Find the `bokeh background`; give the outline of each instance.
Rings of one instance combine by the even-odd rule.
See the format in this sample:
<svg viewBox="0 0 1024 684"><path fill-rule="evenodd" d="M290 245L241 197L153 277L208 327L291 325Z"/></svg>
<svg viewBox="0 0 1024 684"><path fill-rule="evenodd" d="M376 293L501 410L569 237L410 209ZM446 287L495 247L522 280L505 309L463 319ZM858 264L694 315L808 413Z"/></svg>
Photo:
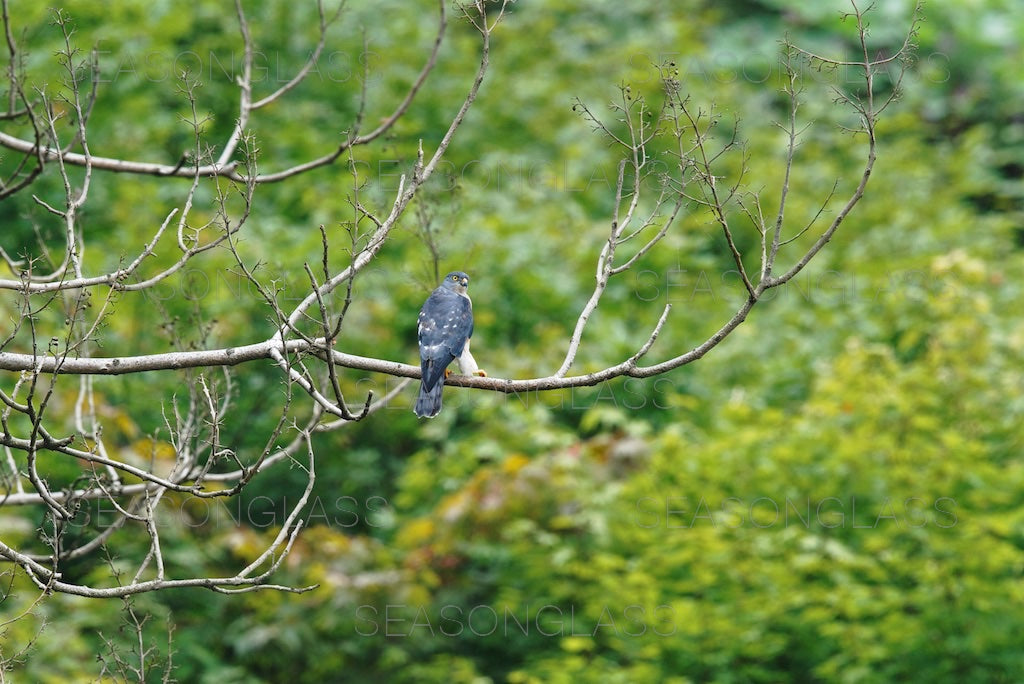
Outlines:
<svg viewBox="0 0 1024 684"><path fill-rule="evenodd" d="M866 196L829 245L795 281L770 295L735 333L703 360L655 379L618 381L582 390L513 396L449 388L441 416L422 423L411 414L412 387L369 421L317 438L318 478L305 529L277 579L320 587L303 595L260 592L230 597L186 589L139 596L132 601L154 664L171 657L176 680L192 682L651 682L908 681L1007 682L1024 680L1024 298L1024 16L1011 0L947 0L925 5L901 96L879 123L879 158ZM496 34L488 78L442 169L355 288L356 299L339 349L414 363L416 312L436 277L424 230L439 246L439 268L469 271L476 313L475 357L495 377L545 376L559 366L611 218L617 153L571 107L576 97L605 117L622 84L657 103L661 85L655 65L673 63L684 92L747 141L743 154L725 158L723 174L735 174L747 157L747 186L775 208L785 153L780 38L837 58L856 56L856 31L840 0L610 1L520 0ZM241 44L233 11L221 2L69 3L79 46L98 46L103 77L90 130L94 154L173 162L190 143L176 73L185 67L203 83L197 95L211 141L224 139L236 115ZM315 156L336 143L355 115L364 83L370 125L393 109L425 59L435 25L434 4L391 1L349 4L310 80L253 120L264 171ZM705 212L687 211L659 249L612 283L586 334L576 371L596 370L633 353L669 302L674 312L650 359L668 358L703 342L742 301L724 240ZM177 345L218 346L262 340L274 329L267 310L235 274L228 254L211 254L153 296L124 296L102 335L102 354L146 353ZM186 574L229 574L258 555L304 487L303 473L284 467L253 482L240 497L224 504L167 497L162 532L168 564ZM319 230L350 219L351 176L340 165L258 190L241 248L296 298L308 285L301 264L319 261ZM9 675L16 681L92 681L101 672L96 653L131 655L137 645L122 602L52 596L6 628L4 652L34 642ZM429 149L441 138L476 69L478 40L466 24L452 20L437 68L410 110L387 138L356 153L367 201L386 203L421 138ZM789 217L796 233L839 180L840 196L855 187L864 140L837 127L851 122L830 91L850 74L808 71L800 118L808 126L795 165ZM187 188L187 181L101 175L84 217L93 263L115 263L128 244L142 243ZM245 3L259 50L257 88L269 92L301 65L316 39L315 7L269 0ZM112 440L127 453L154 453L175 377L98 380ZM234 370L238 396L225 429L239 450L258 449L276 415L264 408L282 387L270 363ZM39 83L55 78L59 37L42 3L12 2L12 21L31 47L26 68ZM60 237L59 226L25 196L0 204L4 247L11 253ZM884 56L899 47L913 19L912 2L880 0L869 18L871 49ZM30 538L40 512L0 506L4 541ZM18 577L0 605L4 620L22 612L36 594ZM105 559L91 557L68 569L69 576L99 582L111 572ZM387 390L395 379L348 374L348 391ZM147 548L141 532L137 547L120 546L114 565ZM60 195L59 177L48 177L34 192ZM739 246L754 250L757 233L743 229ZM800 242L779 257L791 264Z"/></svg>

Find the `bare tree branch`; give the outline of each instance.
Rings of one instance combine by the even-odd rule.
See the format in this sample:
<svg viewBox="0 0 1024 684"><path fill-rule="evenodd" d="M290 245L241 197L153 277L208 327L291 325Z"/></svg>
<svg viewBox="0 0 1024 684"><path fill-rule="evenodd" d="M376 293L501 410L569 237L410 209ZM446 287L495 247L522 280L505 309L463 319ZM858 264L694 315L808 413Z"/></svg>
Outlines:
<svg viewBox="0 0 1024 684"><path fill-rule="evenodd" d="M362 277L387 244L415 199L436 270L440 252L422 203L422 190L451 148L488 75L493 35L510 3L477 1L455 5L478 39L479 62L439 141L420 145L393 194L376 205L364 190L352 150L381 138L406 114L436 64L448 22L444 1L438 1L438 30L425 62L395 109L370 132L361 133L368 96L364 82L356 114L341 142L312 160L270 173L262 172L250 124L257 111L292 94L313 70L342 7L330 16L319 1L317 43L303 66L281 86L261 98L253 93L253 62L257 47L241 0L234 5L245 54L238 86L238 117L219 144L208 143L194 80L181 83L191 148L174 166L105 158L91 153L88 122L98 93L96 52L79 56L67 14L53 15L64 43L57 57L66 75L59 97L25 84L5 0L0 0L10 61L7 112L0 118L33 130L31 141L0 132L0 144L24 156L0 189L0 199L26 187L45 171L60 183L58 192L37 197L37 214L50 213L61 223L59 236L23 254L0 253L12 277L0 280L0 292L12 302L12 322L0 344L0 370L16 374L0 392L0 506L37 506L42 519L36 539L21 549L0 541L0 558L16 565L43 595L54 591L92 597L124 597L174 587L201 587L228 594L265 589L308 591L270 582L297 538L316 477L313 436L366 420L385 408L421 373L418 366L345 352ZM745 152L735 129L720 131L717 112L691 103L674 73L662 68L663 93L641 97L624 83L613 106L613 121L600 118L581 100L574 104L584 119L620 156L611 208L595 250L593 288L573 322L566 322L566 353L553 373L530 378L450 376L448 386L515 394L591 386L621 378L651 378L701 359L742 323L768 290L790 281L821 251L864 195L875 162L877 117L895 95L875 102L875 70L904 60L917 22L897 53L877 60L869 56L863 11L853 4L860 54L857 60L826 58L786 44L787 147L779 166L778 209L766 219L760 193L747 188ZM673 350L657 344L671 318L672 306L647 314L649 326L622 360L578 365L589 323L618 276L635 268L658 249L681 217L691 212L713 226L742 282L743 301L709 338ZM100 357L103 324L117 313L121 293L146 292L190 266L209 259L217 247L247 285L272 328L245 344L216 348L198 304L194 339L174 330L168 335L177 351ZM234 497L260 474L286 463L303 470L307 484L274 536L235 573L220 577L176 577L159 523L171 500ZM838 101L858 114L865 154L855 187L829 225L816 227L841 187L834 183L809 222L793 227L789 200L798 166L801 133L797 56L821 68L852 67L861 73L863 96L840 92ZM282 284L268 277L244 244L260 184L286 180L340 158L348 155L351 217L320 226L319 254L292 267L307 280L295 305L283 306ZM87 249L98 228L81 224L92 181L106 171L190 179L138 244L126 246L116 265ZM120 450L104 431L103 399L95 376L136 375L173 377L178 388L161 406L163 425L153 427L152 448ZM278 380L281 397L255 448L243 449L230 438L240 365L264 369ZM125 539L144 540L144 556L123 576L112 566L110 581L93 587L63 576L67 561L107 552ZM113 512L110 524L77 536L67 531L84 506L102 503ZM401 380L353 401L352 370ZM129 608L126 619L139 636L137 664L112 658L109 667L141 674L146 668L141 620ZM740 224L759 241L760 272L748 268ZM62 480L47 469L51 458L76 464L80 475ZM573 365L600 370L570 376ZM56 416L66 396L66 420ZM171 326L170 312L154 304Z"/></svg>
<svg viewBox="0 0 1024 684"><path fill-rule="evenodd" d="M317 158L276 172L258 175L250 179L242 172L238 161L216 162L197 166L193 169L185 168L182 163L166 164L133 161L99 156L88 157L82 153L63 152L55 147L21 139L0 131L0 146L26 154L36 156L40 162L61 160L63 164L84 166L88 163L95 169L113 172L172 177L218 177L237 182L253 181L258 184L279 182L334 162L350 148L370 143L386 133L405 114L436 64L447 24L444 0L438 0L439 24L436 36L425 64L400 103L373 131L342 141L334 151ZM286 85L282 90L254 103L249 101L245 108L249 112L269 104L292 89ZM308 65L299 72L304 77L312 67ZM224 150L234 149L229 141Z"/></svg>

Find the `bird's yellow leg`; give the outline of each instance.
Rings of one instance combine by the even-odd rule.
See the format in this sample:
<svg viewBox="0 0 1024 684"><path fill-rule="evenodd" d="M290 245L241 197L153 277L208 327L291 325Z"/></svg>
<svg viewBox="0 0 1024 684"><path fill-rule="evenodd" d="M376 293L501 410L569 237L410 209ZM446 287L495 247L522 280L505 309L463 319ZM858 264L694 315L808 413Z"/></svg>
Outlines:
<svg viewBox="0 0 1024 684"><path fill-rule="evenodd" d="M470 374L474 376L485 377L489 377L486 371L482 369L476 369ZM449 369L445 369L444 375L445 379L449 378L453 373L453 371Z"/></svg>

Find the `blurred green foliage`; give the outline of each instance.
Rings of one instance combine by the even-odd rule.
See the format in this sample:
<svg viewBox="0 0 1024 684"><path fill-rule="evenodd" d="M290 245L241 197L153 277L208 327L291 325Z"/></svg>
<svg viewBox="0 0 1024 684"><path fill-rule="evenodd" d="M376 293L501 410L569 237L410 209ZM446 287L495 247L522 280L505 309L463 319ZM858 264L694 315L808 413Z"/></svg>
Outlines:
<svg viewBox="0 0 1024 684"><path fill-rule="evenodd" d="M1020 76L1024 19L1008 0L928 4L914 62L879 129L879 160L866 197L823 253L790 285L773 293L730 338L704 360L657 379L520 397L448 389L442 416L422 424L409 411L410 391L367 422L318 438L318 480L307 528L280 573L280 581L321 586L305 595L254 593L231 597L179 590L136 598L135 609L152 616L143 633L167 657L167 624L172 624L174 676L180 681L611 682L943 681L1004 682L1024 680L1024 372L1024 322L1019 315L1024 277L1024 83ZM774 208L785 150L774 120L783 114L778 40L784 35L816 52L843 55L855 50L853 26L839 18L846 3L763 0L676 3L518 2L495 38L492 70L438 177L363 277L339 349L408 362L415 358L414 316L434 277L419 219L431 217L446 268L462 267L474 276L475 356L494 376L531 378L558 367L575 316L592 287L593 264L610 217L616 157L572 110L573 97L600 109L622 83L657 99L656 63L672 62L690 98L740 123L753 189L763 189L766 212ZM232 13L210 0L191 6L124 0L71 6L81 46L99 45L104 73L91 129L93 153L171 163L190 143L173 70L191 59L210 136L224 138L238 107L230 73L241 46ZM265 171L315 156L345 135L365 79L370 126L394 108L425 57L434 24L429 11L393 1L353 4L331 33L324 69L253 121ZM577 369L590 370L633 353L668 302L675 309L650 357L667 358L698 344L724 321L741 298L723 240L706 215L686 215L662 247L611 286L585 337ZM102 354L261 340L273 325L222 254L211 254L156 295L125 294L102 336ZM304 485L302 473L280 469L225 506L172 500L162 533L169 567L190 574L225 572L253 559ZM241 248L294 298L307 286L300 264L319 262L319 223L342 239L352 178L334 165L260 190ZM12 672L17 680L51 682L95 679L95 653L135 648L120 603L53 596L5 627L3 652L32 643ZM418 145L439 141L473 74L476 47L471 30L453 21L438 66L407 116L381 145L356 152L367 196L385 203ZM828 93L840 75L809 72L800 112L808 128L796 162L788 216L801 227L838 178L840 192L852 190L862 152ZM94 265L113 265L129 244L141 244L188 189L183 182L98 174L85 220ZM315 10L303 3L265 2L247 9L266 62L264 93L300 66L315 39ZM97 381L117 421L120 446L146 453L160 440L161 404L138 399L174 390L127 376ZM273 416L262 410L281 381L270 365L236 370L237 401L226 427L239 449L258 449ZM36 82L56 82L52 55L59 39L41 6L18 2L14 22L32 47L26 67ZM59 227L27 197L0 203L4 226L25 245L60 240ZM910 2L880 2L872 19L872 50L893 51L910 23ZM19 615L36 597L18 576L0 607L3 619ZM26 538L38 520L0 509L5 539ZM394 381L352 374L344 379L353 395ZM63 191L52 174L33 187L43 198ZM106 562L94 558L72 570L102 578Z"/></svg>

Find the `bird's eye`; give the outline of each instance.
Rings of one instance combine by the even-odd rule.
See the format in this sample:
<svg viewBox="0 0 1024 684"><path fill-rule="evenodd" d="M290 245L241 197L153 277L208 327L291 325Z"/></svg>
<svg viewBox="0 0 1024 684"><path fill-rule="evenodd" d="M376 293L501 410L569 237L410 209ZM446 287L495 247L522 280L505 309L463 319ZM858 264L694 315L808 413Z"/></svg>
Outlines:
<svg viewBox="0 0 1024 684"><path fill-rule="evenodd" d="M457 281L458 279L458 277L454 275L450 278L454 281Z"/></svg>

